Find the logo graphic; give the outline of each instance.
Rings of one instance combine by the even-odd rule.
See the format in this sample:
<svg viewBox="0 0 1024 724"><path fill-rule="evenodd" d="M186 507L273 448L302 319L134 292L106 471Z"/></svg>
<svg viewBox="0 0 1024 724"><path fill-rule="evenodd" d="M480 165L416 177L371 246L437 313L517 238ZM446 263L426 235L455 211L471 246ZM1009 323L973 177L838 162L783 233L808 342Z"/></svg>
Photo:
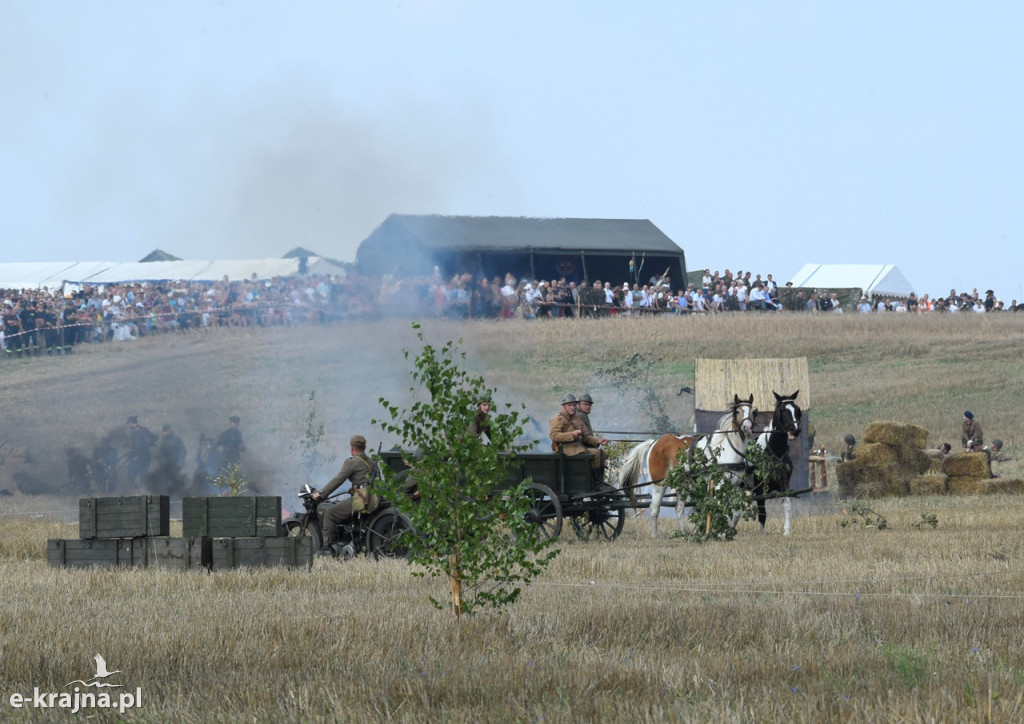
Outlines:
<svg viewBox="0 0 1024 724"><path fill-rule="evenodd" d="M99 653L94 655L96 674L87 680L74 680L65 685L65 689L73 687L72 691L53 692L34 687L31 694L15 692L8 695L8 704L15 709L30 707L37 709L61 709L73 714L83 711L108 709L123 714L128 710L140 708L142 704L141 687L136 687L134 691L126 690L119 692L106 691L107 689L123 687L123 684L104 681L113 675L123 673L119 670L109 671L105 660Z"/></svg>
<svg viewBox="0 0 1024 724"><path fill-rule="evenodd" d="M98 653L93 656L96 663L96 674L89 681L77 680L67 683L65 687L78 683L84 686L109 687L120 687L122 684L107 683L99 680L104 679L114 674L123 673L119 670L108 673L105 659Z"/></svg>

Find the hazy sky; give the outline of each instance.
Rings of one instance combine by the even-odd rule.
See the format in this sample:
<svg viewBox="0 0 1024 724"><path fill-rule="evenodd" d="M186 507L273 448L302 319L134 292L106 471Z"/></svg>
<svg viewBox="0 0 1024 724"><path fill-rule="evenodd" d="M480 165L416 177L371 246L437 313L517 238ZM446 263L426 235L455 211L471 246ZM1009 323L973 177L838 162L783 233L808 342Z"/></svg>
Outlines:
<svg viewBox="0 0 1024 724"><path fill-rule="evenodd" d="M789 278L805 263L894 263L921 294L993 287L1001 298L1022 300L1020 250L1024 229L1024 93L1024 2L796 2L662 2L423 0L329 2L0 0L0 213L3 223L2 261L136 260L158 247L183 258L279 257L297 245L350 262L364 238L390 213L649 219L685 249L689 268L741 269Z"/></svg>

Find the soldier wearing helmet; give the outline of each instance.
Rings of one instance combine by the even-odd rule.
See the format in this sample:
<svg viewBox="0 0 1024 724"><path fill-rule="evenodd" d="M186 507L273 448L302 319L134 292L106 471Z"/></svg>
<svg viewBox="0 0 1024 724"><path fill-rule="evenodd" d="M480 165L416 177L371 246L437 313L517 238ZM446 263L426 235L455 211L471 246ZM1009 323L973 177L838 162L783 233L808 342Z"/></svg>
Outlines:
<svg viewBox="0 0 1024 724"><path fill-rule="evenodd" d="M597 448L606 443L607 439L600 439L587 432L582 421L577 415L579 398L575 394L565 394L562 399L560 412L549 421L549 436L552 442L552 449L567 456L572 456L593 452L587 448ZM602 472L600 456L595 454L592 465L595 471L595 477L599 477Z"/></svg>
<svg viewBox="0 0 1024 724"><path fill-rule="evenodd" d="M593 397L588 393L584 393L579 396L577 407L576 417L579 418L585 432L592 437L599 439L601 445L608 444L608 439L604 438L597 438L589 418L593 403ZM599 471L599 482L604 482L605 472L608 466L608 455L607 451L600 447L594 447L587 444L587 451L594 454L599 463L598 467Z"/></svg>

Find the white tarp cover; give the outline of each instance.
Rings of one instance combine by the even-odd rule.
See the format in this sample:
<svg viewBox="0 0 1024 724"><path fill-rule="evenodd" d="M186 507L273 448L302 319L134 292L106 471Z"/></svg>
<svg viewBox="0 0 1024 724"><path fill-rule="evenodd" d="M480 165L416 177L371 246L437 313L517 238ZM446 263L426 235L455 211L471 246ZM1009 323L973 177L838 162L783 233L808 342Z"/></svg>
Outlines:
<svg viewBox="0 0 1024 724"><path fill-rule="evenodd" d="M62 286L63 282L95 284L181 280L194 281L217 281L226 276L233 281L248 279L254 274L260 279L297 275L300 263L298 258L206 261L198 260L139 262L20 262L0 263L0 289L37 289L45 287L51 290ZM309 257L306 272L313 274L336 274L344 276L345 269L318 257Z"/></svg>
<svg viewBox="0 0 1024 724"><path fill-rule="evenodd" d="M805 264L790 280L795 287L811 287L821 289L841 289L860 288L865 295L887 295L906 297L915 290L895 265L865 264Z"/></svg>

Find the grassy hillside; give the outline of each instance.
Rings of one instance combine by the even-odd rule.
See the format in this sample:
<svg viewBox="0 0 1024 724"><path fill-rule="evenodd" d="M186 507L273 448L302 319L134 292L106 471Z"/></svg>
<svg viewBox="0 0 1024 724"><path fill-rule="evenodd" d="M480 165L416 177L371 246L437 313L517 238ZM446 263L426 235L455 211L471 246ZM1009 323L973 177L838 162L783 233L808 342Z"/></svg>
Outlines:
<svg viewBox="0 0 1024 724"><path fill-rule="evenodd" d="M676 430L689 428L693 398L675 395L680 386L692 384L695 358L808 357L811 389L802 392L820 443L838 452L846 432L860 437L868 422L887 420L920 424L931 431L931 442L959 443L959 420L965 408L974 411L989 438L1002 437L1012 458L1024 439L1024 391L1018 383L1024 371L1024 319L1016 315L978 315L858 317L748 314L690 318L470 322L427 322L424 331L433 342L462 337L468 365L499 389L499 401L522 402L538 423L528 431L541 439L564 391L590 391L597 401L592 418L599 430L653 431L649 411L638 406L641 388L648 383L663 401ZM289 494L299 479L296 443L302 438L309 394L315 390L319 416L328 428L323 449L342 454L348 436L362 431L375 447L382 438L370 421L382 412L377 399L409 400L411 363L401 353L416 343L408 321L389 320L376 323L341 323L328 326L204 332L82 347L71 357L8 361L2 365L4 410L0 440L27 448L33 463L20 467L14 459L0 466L0 488L16 490L10 475L20 468L49 481L66 478L63 449L71 445L89 454L101 436L111 434L122 453L127 447L125 416L133 414L155 431L169 421L188 446L190 473L200 433L214 435L227 426L227 416L239 413L248 449L243 458L251 479L261 490ZM597 371L620 364L638 352L651 360L637 366L637 385L616 386ZM1024 462L1001 463L1000 474L1021 477Z"/></svg>

